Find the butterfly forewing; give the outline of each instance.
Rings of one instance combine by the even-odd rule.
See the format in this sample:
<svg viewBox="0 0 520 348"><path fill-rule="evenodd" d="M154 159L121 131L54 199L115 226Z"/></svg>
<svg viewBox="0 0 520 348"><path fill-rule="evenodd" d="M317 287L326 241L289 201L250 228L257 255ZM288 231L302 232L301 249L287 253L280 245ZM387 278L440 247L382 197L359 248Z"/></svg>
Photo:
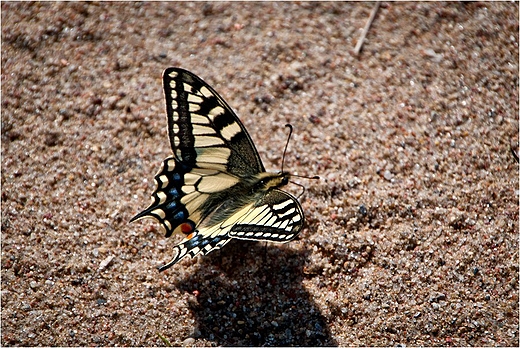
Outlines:
<svg viewBox="0 0 520 348"><path fill-rule="evenodd" d="M286 242L294 238L303 227L303 212L299 203L293 196L276 188L284 174L267 174L251 139L241 122L224 100L208 85L194 74L180 68L167 68L163 75L169 135L173 156L167 158L155 178L157 187L152 196L152 204L130 221L146 217L152 217L158 220L166 231L167 237L176 232L184 232L185 238L173 248L174 256L168 264L162 266L160 270L167 269L188 255L194 257L200 253L205 254L222 247L232 238L263 241ZM277 184L267 186L262 182L267 177Z"/></svg>
<svg viewBox="0 0 520 348"><path fill-rule="evenodd" d="M265 171L262 163L250 137L238 118L224 100L207 84L195 75L185 70L174 68L169 68L164 72L163 81L167 107L170 143L175 156L180 161L194 166L219 168L237 176L251 175Z"/></svg>

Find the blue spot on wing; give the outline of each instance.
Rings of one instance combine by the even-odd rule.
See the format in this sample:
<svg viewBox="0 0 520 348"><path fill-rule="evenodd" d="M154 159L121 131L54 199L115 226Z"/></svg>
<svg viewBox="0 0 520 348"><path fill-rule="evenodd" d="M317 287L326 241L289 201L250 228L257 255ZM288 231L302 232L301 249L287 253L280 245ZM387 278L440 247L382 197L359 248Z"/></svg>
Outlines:
<svg viewBox="0 0 520 348"><path fill-rule="evenodd" d="M183 184L182 183L182 181L183 181L179 173L174 173L173 176L173 178L172 178L174 182L179 183Z"/></svg>
<svg viewBox="0 0 520 348"><path fill-rule="evenodd" d="M172 187L168 192L168 194L172 196L173 197L178 197L179 195L179 194L178 190L174 187Z"/></svg>
<svg viewBox="0 0 520 348"><path fill-rule="evenodd" d="M183 222L187 217L187 215L184 210L180 210L182 211L178 211L173 217L173 220Z"/></svg>

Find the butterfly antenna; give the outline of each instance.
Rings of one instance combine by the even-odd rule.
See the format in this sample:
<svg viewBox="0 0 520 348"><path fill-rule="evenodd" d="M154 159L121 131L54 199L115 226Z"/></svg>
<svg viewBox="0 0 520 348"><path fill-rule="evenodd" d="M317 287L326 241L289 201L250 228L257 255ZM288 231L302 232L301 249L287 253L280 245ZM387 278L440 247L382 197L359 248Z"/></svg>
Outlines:
<svg viewBox="0 0 520 348"><path fill-rule="evenodd" d="M293 181L290 181L291 183L296 185L302 188L303 189L302 193L298 196L298 199L304 194L306 190L305 186ZM320 178L319 176L315 176L311 177L295 175L294 174L290 176L292 176L307 179L315 179L319 180Z"/></svg>
<svg viewBox="0 0 520 348"><path fill-rule="evenodd" d="M291 181L291 183L292 183L302 188L302 191L300 195L299 194L297 198L300 199L300 197L304 194L306 190L305 186L303 186L303 185L296 182Z"/></svg>
<svg viewBox="0 0 520 348"><path fill-rule="evenodd" d="M283 173L283 172L285 157L287 149L293 130L293 128L291 124L286 124L285 126L289 128L289 133L286 144L284 150L282 160L281 172ZM307 179L318 179L319 181L320 177L319 176L315 176L311 177L298 175L294 174L291 174L292 177L297 177ZM306 190L304 186L298 183L291 181L291 183L295 184L303 189L302 193L298 196L298 198L302 196L305 192L305 190Z"/></svg>
<svg viewBox="0 0 520 348"><path fill-rule="evenodd" d="M293 130L293 128L291 124L287 124L284 126L289 128L289 133L286 144L284 150L282 159L281 172L283 173L284 166L284 162L287 149L289 143Z"/></svg>

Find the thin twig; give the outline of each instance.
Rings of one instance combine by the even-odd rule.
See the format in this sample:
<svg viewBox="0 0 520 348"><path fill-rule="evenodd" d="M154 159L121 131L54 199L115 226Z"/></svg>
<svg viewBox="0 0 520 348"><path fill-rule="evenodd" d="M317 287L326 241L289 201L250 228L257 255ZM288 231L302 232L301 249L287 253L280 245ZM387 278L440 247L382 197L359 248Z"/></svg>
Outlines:
<svg viewBox="0 0 520 348"><path fill-rule="evenodd" d="M354 52L356 56L360 53L362 46L364 42L369 29L373 21L378 10L380 5L380 1L377 1L374 7L371 12L370 16L363 30L354 50Z"/></svg>
<svg viewBox="0 0 520 348"><path fill-rule="evenodd" d="M513 146L510 142L510 150L513 156L517 162L518 163L520 163L519 156L518 157L518 152L516 152L513 148Z"/></svg>

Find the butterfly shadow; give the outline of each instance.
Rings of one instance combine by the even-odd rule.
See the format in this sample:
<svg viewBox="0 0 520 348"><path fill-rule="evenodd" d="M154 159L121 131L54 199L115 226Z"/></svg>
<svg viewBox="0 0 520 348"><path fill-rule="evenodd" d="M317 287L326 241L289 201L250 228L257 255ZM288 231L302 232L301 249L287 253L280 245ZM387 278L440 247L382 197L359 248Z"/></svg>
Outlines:
<svg viewBox="0 0 520 348"><path fill-rule="evenodd" d="M336 346L337 344L331 336L325 319L303 285L304 274L303 268L308 252L296 251L285 245L276 247L272 244L238 241L232 241L221 251L214 252L199 260L197 270L175 284L178 288L194 295L190 296L189 307L195 317L198 329L194 330L193 337L209 340L220 346Z"/></svg>

